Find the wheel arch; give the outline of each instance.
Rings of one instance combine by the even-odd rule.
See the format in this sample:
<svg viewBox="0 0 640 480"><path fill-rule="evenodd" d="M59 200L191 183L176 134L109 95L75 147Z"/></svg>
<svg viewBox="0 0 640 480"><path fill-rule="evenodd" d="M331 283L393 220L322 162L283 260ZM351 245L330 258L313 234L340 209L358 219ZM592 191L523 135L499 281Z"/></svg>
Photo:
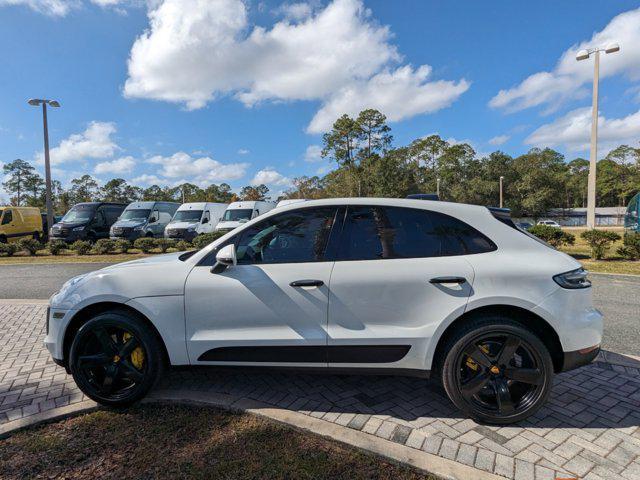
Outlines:
<svg viewBox="0 0 640 480"><path fill-rule="evenodd" d="M540 340L545 344L552 358L555 373L562 371L564 360L564 352L558 335L552 326L543 318L527 309L513 305L499 304L493 305L486 305L467 311L449 324L439 337L434 352L431 370L435 372L439 371L441 363L444 357L444 348L448 340L460 326L480 316L493 315L500 315L505 316L527 328L537 335Z"/></svg>
<svg viewBox="0 0 640 480"><path fill-rule="evenodd" d="M69 352L74 338L76 334L83 325L92 318L99 314L111 311L117 311L134 316L149 328L157 338L161 346L162 350L163 359L167 367L170 363L166 345L158 330L151 320L141 312L129 305L121 303L109 301L104 301L85 306L74 315L65 329L63 344L63 361L66 369L68 369Z"/></svg>

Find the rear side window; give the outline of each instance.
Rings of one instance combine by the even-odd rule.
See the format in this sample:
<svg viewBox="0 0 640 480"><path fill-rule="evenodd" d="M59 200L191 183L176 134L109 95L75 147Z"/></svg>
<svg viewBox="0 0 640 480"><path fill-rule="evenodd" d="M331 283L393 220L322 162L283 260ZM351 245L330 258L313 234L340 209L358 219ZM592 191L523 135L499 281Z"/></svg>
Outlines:
<svg viewBox="0 0 640 480"><path fill-rule="evenodd" d="M339 255L340 260L363 260L405 258L418 258L463 255L482 253L496 250L495 244L480 232L462 221L441 213L419 209L392 207L349 207Z"/></svg>

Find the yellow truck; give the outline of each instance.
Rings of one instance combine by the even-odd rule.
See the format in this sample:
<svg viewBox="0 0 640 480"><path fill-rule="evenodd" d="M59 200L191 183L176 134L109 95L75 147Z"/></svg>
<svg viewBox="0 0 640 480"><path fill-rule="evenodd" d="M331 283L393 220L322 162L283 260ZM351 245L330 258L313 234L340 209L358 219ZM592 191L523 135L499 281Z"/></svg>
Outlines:
<svg viewBox="0 0 640 480"><path fill-rule="evenodd" d="M30 207L0 206L0 243L14 242L26 237L30 237L39 240L44 239L42 216L38 208Z"/></svg>

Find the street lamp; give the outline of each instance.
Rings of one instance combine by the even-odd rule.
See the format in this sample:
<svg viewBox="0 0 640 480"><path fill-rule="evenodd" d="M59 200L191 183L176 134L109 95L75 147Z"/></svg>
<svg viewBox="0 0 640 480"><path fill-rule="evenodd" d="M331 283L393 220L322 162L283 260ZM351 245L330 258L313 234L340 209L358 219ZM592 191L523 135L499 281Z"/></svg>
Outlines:
<svg viewBox="0 0 640 480"><path fill-rule="evenodd" d="M49 147L47 113L47 105L54 107L60 107L60 103L56 100L40 99L28 99L28 104L35 107L42 105L43 120L44 138L45 173L45 199L47 215L47 228L51 228L54 222L51 187L52 187L50 166ZM45 232L46 235L49 232Z"/></svg>
<svg viewBox="0 0 640 480"><path fill-rule="evenodd" d="M499 179L499 188L500 192L499 201L499 207L502 208L503 208L503 184L504 176L500 176Z"/></svg>
<svg viewBox="0 0 640 480"><path fill-rule="evenodd" d="M597 147L598 107L599 66L600 52L603 51L608 54L617 52L621 49L617 43L607 45L604 49L599 47L580 50L575 57L577 61L587 60L594 53L594 67L593 90L592 113L590 156L590 163L588 181L587 210L587 228L595 228L596 188Z"/></svg>

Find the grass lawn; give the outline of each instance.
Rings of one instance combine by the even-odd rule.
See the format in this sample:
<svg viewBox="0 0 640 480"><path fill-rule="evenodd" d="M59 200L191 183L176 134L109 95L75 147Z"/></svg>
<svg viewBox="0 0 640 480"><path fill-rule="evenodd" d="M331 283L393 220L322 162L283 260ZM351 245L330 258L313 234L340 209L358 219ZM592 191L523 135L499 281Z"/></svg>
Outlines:
<svg viewBox="0 0 640 480"><path fill-rule="evenodd" d="M4 479L44 478L183 479L399 479L437 479L432 476L317 436L246 413L235 413L206 407L162 405L143 405L119 412L98 411L55 423L29 428L0 441L0 476Z"/></svg>
<svg viewBox="0 0 640 480"><path fill-rule="evenodd" d="M573 256L582 263L585 268L593 272L606 273L631 274L640 275L640 261L632 261L626 260L616 254L616 250L623 245L622 240L615 242L607 253L605 259L601 260L592 260L590 257L590 249L586 241L580 237L580 234L587 230L584 228L568 228L564 230L576 236L574 245L561 247L560 250L568 254ZM625 231L619 227L617 228L613 227L605 229L617 232L622 237Z"/></svg>

